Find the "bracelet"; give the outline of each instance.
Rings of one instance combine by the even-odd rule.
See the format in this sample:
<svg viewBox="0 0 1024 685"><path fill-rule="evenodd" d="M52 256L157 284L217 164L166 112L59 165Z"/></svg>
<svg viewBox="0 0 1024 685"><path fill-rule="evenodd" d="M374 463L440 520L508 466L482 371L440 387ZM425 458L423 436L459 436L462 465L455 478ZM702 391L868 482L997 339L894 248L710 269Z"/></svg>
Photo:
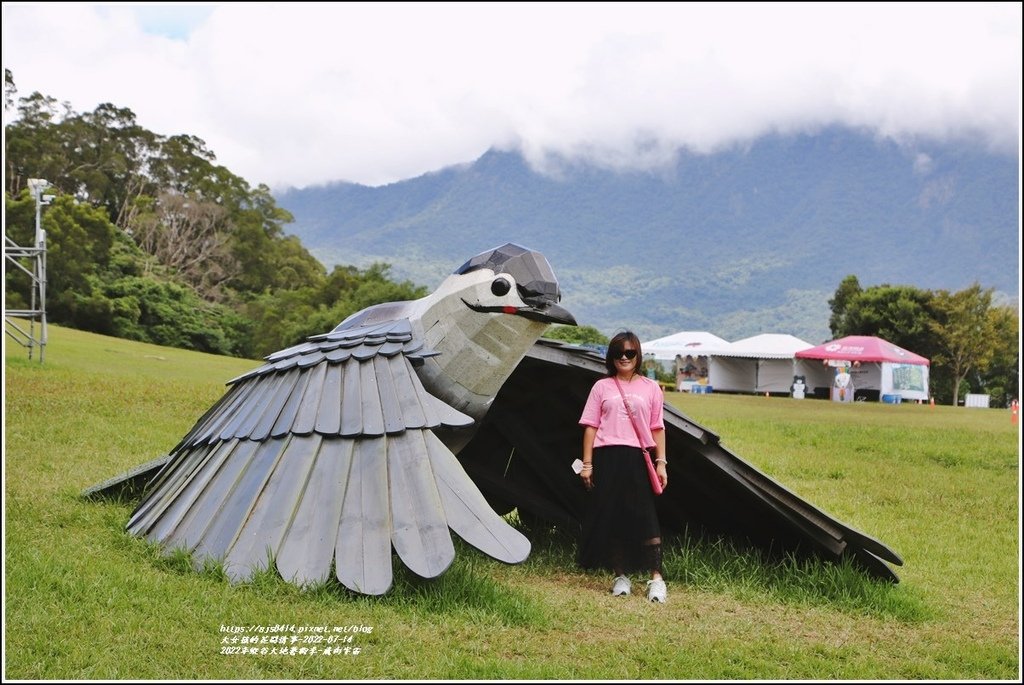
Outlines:
<svg viewBox="0 0 1024 685"><path fill-rule="evenodd" d="M657 458L659 459L655 459L655 463L660 463L668 465L667 464L667 460L663 458Z"/></svg>
<svg viewBox="0 0 1024 685"><path fill-rule="evenodd" d="M593 469L593 465L591 464L583 464L583 465L580 470L591 470Z"/></svg>

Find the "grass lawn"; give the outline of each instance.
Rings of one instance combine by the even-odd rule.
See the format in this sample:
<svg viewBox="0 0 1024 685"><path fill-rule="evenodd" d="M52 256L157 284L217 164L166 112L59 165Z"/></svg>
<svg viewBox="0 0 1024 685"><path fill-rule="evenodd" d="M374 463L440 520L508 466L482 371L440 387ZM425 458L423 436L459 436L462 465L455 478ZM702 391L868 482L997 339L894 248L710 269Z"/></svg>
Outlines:
<svg viewBox="0 0 1024 685"><path fill-rule="evenodd" d="M758 397L669 395L669 401L718 434L733 451L818 507L887 544L905 559L899 586L875 582L850 568L814 563L765 564L754 553L721 541L675 540L666 550L669 602L650 606L639 593L627 598L609 596L610 578L575 569L573 543L552 532L535 534L532 557L520 566L503 566L457 541L457 560L449 571L433 582L416 578L396 562L396 587L382 599L353 595L334 582L302 592L269 573L232 586L215 567L196 573L183 555L164 556L154 547L123 532L133 503L83 500L81 490L168 451L224 390L224 383L257 363L135 343L52 326L45 364L28 361L24 348L8 343L5 359L4 544L4 677L30 680L304 679L668 679L1019 680L1020 673L1020 432L1007 410L831 402ZM317 652L270 654L294 646Z"/></svg>

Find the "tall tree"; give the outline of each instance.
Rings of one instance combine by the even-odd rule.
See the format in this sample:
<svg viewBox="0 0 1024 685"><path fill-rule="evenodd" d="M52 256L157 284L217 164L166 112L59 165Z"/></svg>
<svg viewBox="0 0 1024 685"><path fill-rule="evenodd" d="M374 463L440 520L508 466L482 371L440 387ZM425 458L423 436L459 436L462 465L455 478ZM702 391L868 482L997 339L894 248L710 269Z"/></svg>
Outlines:
<svg viewBox="0 0 1024 685"><path fill-rule="evenodd" d="M133 236L140 247L182 280L193 287L202 298L211 301L221 301L226 297L220 286L227 280L237 275L238 265L228 249L228 218L226 210L214 203L172 192L162 192L153 205L152 209L134 220Z"/></svg>
<svg viewBox="0 0 1024 685"><path fill-rule="evenodd" d="M996 346L991 360L987 368L978 374L978 389L989 394L994 406L1006 407L1012 399L1018 399L1020 359L1020 339L1019 316L1015 308L1008 306L994 306L990 312L996 333Z"/></svg>
<svg viewBox="0 0 1024 685"><path fill-rule="evenodd" d="M883 283L848 295L840 323L835 332L836 336L857 335L877 336L930 359L935 353L934 336L931 329L933 296L931 292L908 286L891 286Z"/></svg>
<svg viewBox="0 0 1024 685"><path fill-rule="evenodd" d="M847 275L839 285L832 299L828 303L832 312L829 323L830 329L834 339L848 334L848 326L846 322L846 316L851 300L862 292L859 281L855 275Z"/></svg>
<svg viewBox="0 0 1024 685"><path fill-rule="evenodd" d="M9 69L5 68L5 84L4 88L5 96L5 111L13 110L14 105L14 97L17 92L12 73Z"/></svg>
<svg viewBox="0 0 1024 685"><path fill-rule="evenodd" d="M609 342L609 338L603 334L596 328L590 325L570 326L557 325L549 327L544 333L542 337L577 344L605 345Z"/></svg>
<svg viewBox="0 0 1024 685"><path fill-rule="evenodd" d="M936 318L931 324L938 352L935 361L948 367L952 378L952 406L959 404L961 383L972 370L985 371L998 346L998 336L997 319L992 315L991 306L993 288L983 289L976 283L967 289L954 293L943 290L936 291L933 303Z"/></svg>

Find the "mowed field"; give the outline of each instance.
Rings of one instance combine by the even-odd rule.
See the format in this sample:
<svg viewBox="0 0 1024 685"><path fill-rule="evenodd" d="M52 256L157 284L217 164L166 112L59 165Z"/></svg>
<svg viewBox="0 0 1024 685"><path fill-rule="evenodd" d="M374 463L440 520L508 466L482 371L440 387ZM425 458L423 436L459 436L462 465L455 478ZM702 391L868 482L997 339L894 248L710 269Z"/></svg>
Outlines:
<svg viewBox="0 0 1024 685"><path fill-rule="evenodd" d="M609 597L610 578L574 568L574 542L555 531L533 531L531 558L519 566L501 565L456 540L457 559L438 580L418 579L396 563L396 585L381 599L354 595L334 582L300 591L270 572L233 586L216 567L196 571L185 554L168 555L123 531L134 502L83 500L81 490L167 452L223 392L225 382L259 363L142 344L51 326L44 365L7 339L4 379L4 678L59 680L267 679L280 680L674 679L1015 680L1020 678L1020 433L1008 410L830 402L742 396L669 394L668 400L721 437L725 446L819 508L893 547L905 561L898 586L875 582L850 567L804 562L767 563L751 551L724 541L678 538L667 543L668 604L649 605L641 595Z"/></svg>

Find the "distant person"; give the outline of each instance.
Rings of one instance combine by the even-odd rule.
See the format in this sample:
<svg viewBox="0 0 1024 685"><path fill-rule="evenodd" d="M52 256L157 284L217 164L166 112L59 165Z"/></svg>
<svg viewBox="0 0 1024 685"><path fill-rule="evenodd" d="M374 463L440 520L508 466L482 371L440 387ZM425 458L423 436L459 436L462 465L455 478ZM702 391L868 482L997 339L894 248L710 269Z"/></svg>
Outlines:
<svg viewBox="0 0 1024 685"><path fill-rule="evenodd" d="M846 367L837 367L836 375L834 381L834 400L841 402L851 402L854 398L854 388L851 375L848 371Z"/></svg>
<svg viewBox="0 0 1024 685"><path fill-rule="evenodd" d="M651 601L666 602L667 590L662 571L661 533L655 506L655 499L641 447L651 448L658 477L664 488L668 483L663 414L664 394L659 384L637 373L642 355L640 341L634 333L627 331L615 335L609 344L605 360L607 376L598 380L591 390L579 423L584 426L581 478L588 492L583 521L578 562L585 569L609 569L615 574L612 595L628 595L631 591L630 571L644 571L650 574L647 597ZM635 428L629 412L636 418Z"/></svg>

